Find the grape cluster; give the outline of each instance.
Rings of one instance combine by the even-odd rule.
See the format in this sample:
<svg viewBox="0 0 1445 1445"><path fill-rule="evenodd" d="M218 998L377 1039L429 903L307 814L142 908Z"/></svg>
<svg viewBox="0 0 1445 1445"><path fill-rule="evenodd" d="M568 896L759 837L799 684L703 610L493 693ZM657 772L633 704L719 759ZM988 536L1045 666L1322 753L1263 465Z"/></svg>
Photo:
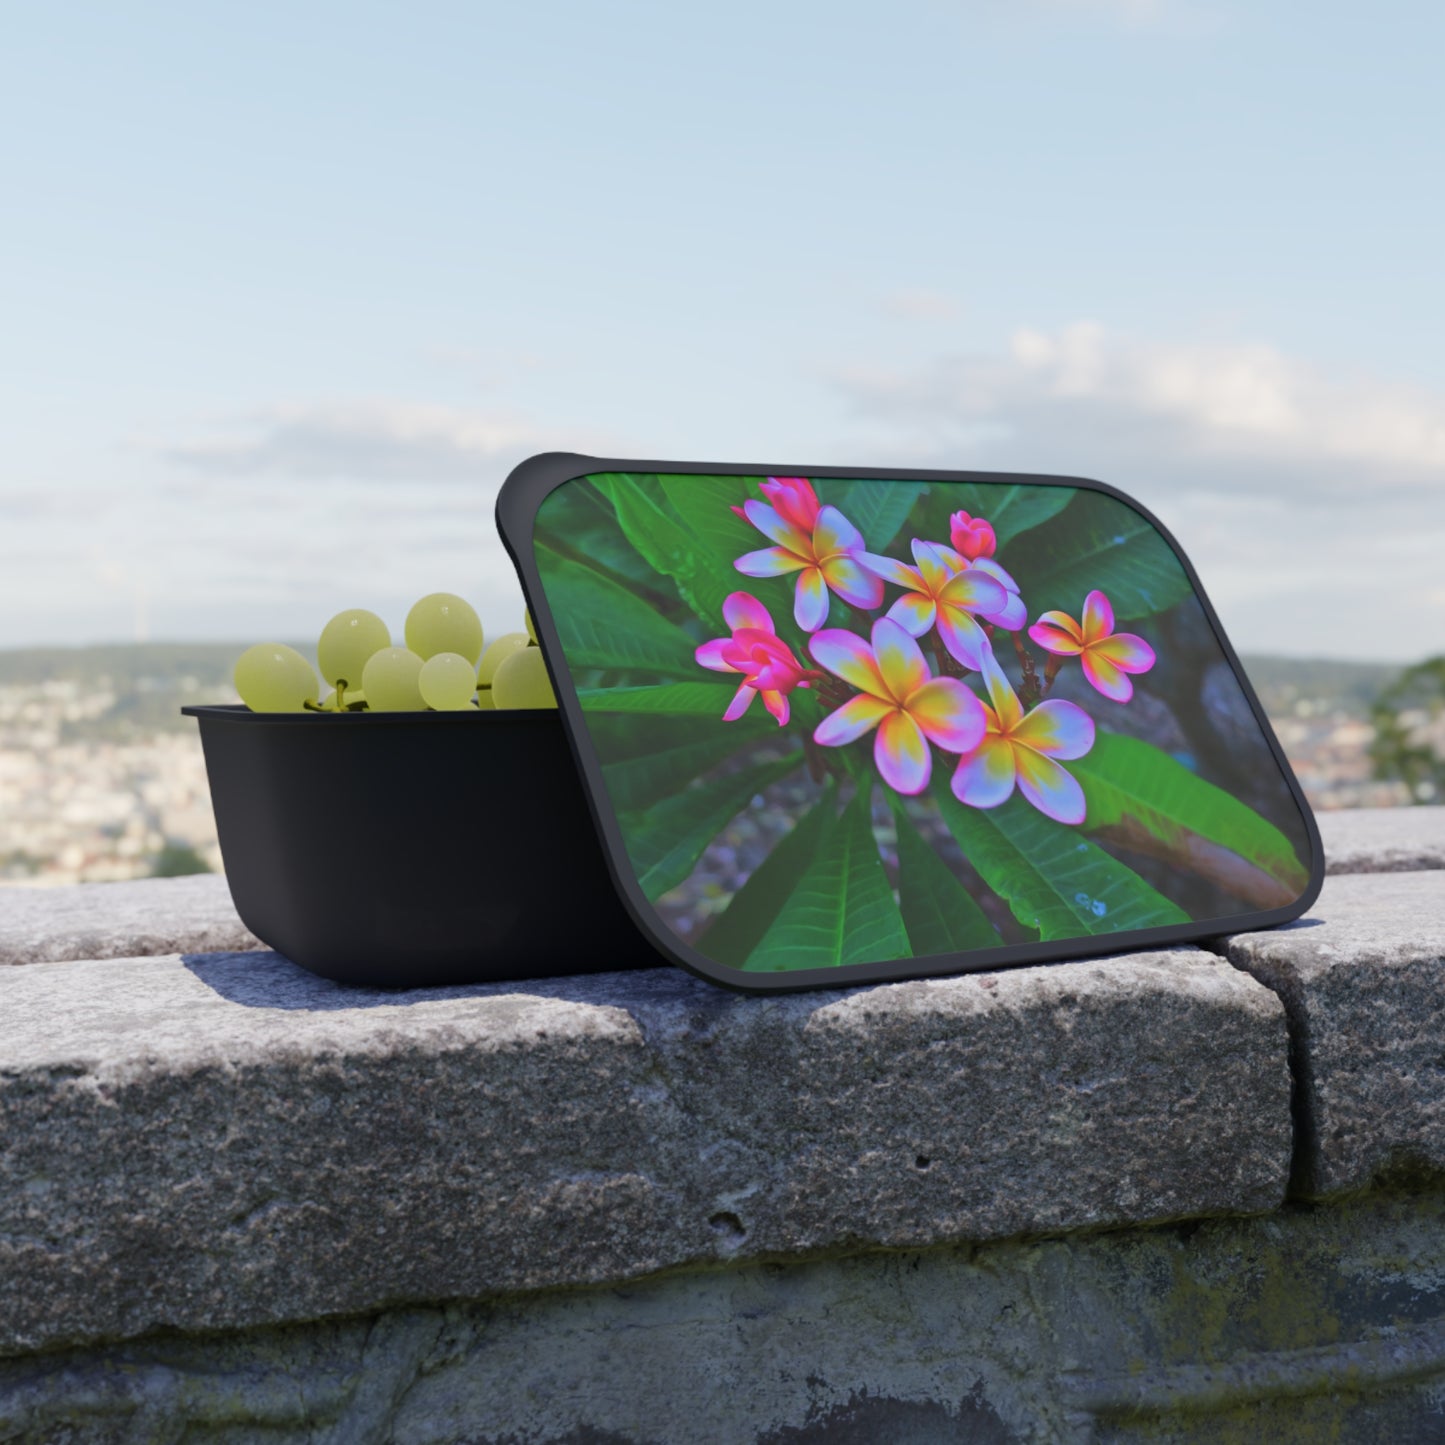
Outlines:
<svg viewBox="0 0 1445 1445"><path fill-rule="evenodd" d="M317 643L318 670L331 689L321 701L317 671L299 651L280 643L260 643L248 649L237 662L233 681L242 700L253 712L342 712L556 708L556 700L528 612L525 632L503 634L484 648L484 632L476 611L461 596L435 592L414 603L404 623L405 646L394 646L386 622L370 611L354 608L337 614L323 627Z"/></svg>

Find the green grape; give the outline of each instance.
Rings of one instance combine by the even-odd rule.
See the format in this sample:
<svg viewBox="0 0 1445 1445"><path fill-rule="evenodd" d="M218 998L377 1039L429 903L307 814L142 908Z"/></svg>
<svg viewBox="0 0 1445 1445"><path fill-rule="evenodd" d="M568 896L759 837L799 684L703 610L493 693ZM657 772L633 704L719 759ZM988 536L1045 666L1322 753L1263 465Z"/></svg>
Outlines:
<svg viewBox="0 0 1445 1445"><path fill-rule="evenodd" d="M387 647L373 654L364 667L362 682L370 711L421 711L426 708L418 685L423 662L416 654L403 647Z"/></svg>
<svg viewBox="0 0 1445 1445"><path fill-rule="evenodd" d="M477 613L466 600L453 594L434 593L420 599L409 611L405 624L405 640L408 648L425 661L443 651L461 654L475 668L482 652L484 631Z"/></svg>
<svg viewBox="0 0 1445 1445"><path fill-rule="evenodd" d="M359 688L366 661L376 652L391 645L390 633L384 621L374 613L363 609L350 609L333 616L321 631L317 647L318 662L322 676L334 686L342 680L350 688Z"/></svg>
<svg viewBox="0 0 1445 1445"><path fill-rule="evenodd" d="M437 710L458 710L470 708L476 687L476 667L460 654L442 651L425 661L418 676L418 684L423 699L430 708Z"/></svg>
<svg viewBox="0 0 1445 1445"><path fill-rule="evenodd" d="M303 712L308 702L315 706L319 689L315 673L310 663L295 649L278 642L253 645L238 660L234 673L235 688L243 701L252 712Z"/></svg>
<svg viewBox="0 0 1445 1445"><path fill-rule="evenodd" d="M530 640L533 645L538 645L538 641L535 629L535 624L529 609L524 610L524 621L527 634Z"/></svg>
<svg viewBox="0 0 1445 1445"><path fill-rule="evenodd" d="M359 687L353 688L348 688L345 692L340 710L347 710L357 706L365 706L366 698L364 691ZM336 711L336 689L332 688L321 702L322 711Z"/></svg>
<svg viewBox="0 0 1445 1445"><path fill-rule="evenodd" d="M507 633L498 637L489 644L482 656L477 677L477 684L480 689L490 687L498 667L503 660L517 650L530 645L526 633Z"/></svg>
<svg viewBox="0 0 1445 1445"><path fill-rule="evenodd" d="M502 661L493 679L492 698L497 709L523 709L556 708L557 702L540 649L528 647L516 651Z"/></svg>
<svg viewBox="0 0 1445 1445"><path fill-rule="evenodd" d="M478 688L475 696L478 708L482 710L496 710L496 705L491 688Z"/></svg>

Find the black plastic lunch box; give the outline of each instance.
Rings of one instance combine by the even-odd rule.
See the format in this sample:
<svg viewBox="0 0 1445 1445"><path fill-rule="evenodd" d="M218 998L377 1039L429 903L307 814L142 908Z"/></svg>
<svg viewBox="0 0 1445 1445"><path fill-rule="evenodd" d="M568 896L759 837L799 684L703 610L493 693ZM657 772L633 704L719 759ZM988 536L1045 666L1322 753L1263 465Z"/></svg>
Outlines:
<svg viewBox="0 0 1445 1445"><path fill-rule="evenodd" d="M1166 946L1288 922L1308 909L1323 883L1322 849L1308 804L1186 557L1158 521L1118 490L1082 478L929 471L890 474L608 460L552 453L519 464L498 495L498 531L516 566L558 699L558 710L254 713L243 706L196 706L227 881L240 917L256 936L307 970L344 983L384 987L458 984L676 963L711 981L754 993L828 987L1055 961L1122 949ZM1021 590L1005 562L1039 601L1038 625L1072 626L1078 655L1114 635L1105 582L1126 604L1118 618L1156 629L1141 675L1172 652L1179 660L1148 717L1128 732L1130 690L1107 692L1096 679L1086 751L1112 736L1116 764L1094 774L1088 817L1060 816L1018 796L966 798L945 777L983 747L940 741L938 799L877 773L876 740L853 719L834 737L813 721L789 730L785 686L837 719L878 693L859 657L906 655L961 708L961 691L1015 755L1029 717L1003 724L1006 703L1055 718L1078 703L1046 694L1068 648L1031 656L1018 623L980 612L1031 700L1022 705L987 639L988 690L975 696L959 678L982 664L933 636L934 664L884 607L884 579L902 595L953 586L976 566L1002 601ZM1240 780L1218 760L1204 768L1183 741L1145 734L1163 717L1213 717L1203 681L1224 669L1253 728L1206 738L1252 758L1245 782L1268 799L1277 824L1227 790ZM873 570L877 597L821 593L829 614L803 608L837 560ZM972 520L988 528L988 554L953 554L938 539ZM769 668L783 655L795 664L756 684L747 669L765 623ZM749 732L739 720L758 691L776 724ZM1080 604L1104 608L1092 642L1072 619ZM867 549L878 549L911 545L918 569ZM1120 747L1146 763L1119 772ZM933 543L899 532L909 518ZM912 693L887 695L901 716Z"/></svg>
<svg viewBox="0 0 1445 1445"><path fill-rule="evenodd" d="M261 714L239 705L185 707L198 720L227 880L239 917L254 934L286 957L321 976L352 984L386 987L437 985L642 966L664 962L627 916L607 869L558 711L540 710L351 714Z"/></svg>

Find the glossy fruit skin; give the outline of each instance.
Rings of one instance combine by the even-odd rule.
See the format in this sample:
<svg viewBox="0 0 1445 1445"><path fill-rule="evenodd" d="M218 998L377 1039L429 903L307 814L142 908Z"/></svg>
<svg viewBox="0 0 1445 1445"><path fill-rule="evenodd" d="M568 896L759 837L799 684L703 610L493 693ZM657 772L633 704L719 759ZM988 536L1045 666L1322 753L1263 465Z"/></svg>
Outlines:
<svg viewBox="0 0 1445 1445"><path fill-rule="evenodd" d="M486 648L479 663L477 682L479 687L491 687L496 671L502 662L514 652L531 644L525 631L504 634L494 639Z"/></svg>
<svg viewBox="0 0 1445 1445"><path fill-rule="evenodd" d="M524 709L557 708L557 700L540 649L529 647L515 652L501 663L493 680L492 695L497 709Z"/></svg>
<svg viewBox="0 0 1445 1445"><path fill-rule="evenodd" d="M426 706L420 691L419 680L423 660L414 653L403 647L389 647L378 652L369 659L364 670L362 682L370 711L423 711Z"/></svg>
<svg viewBox="0 0 1445 1445"><path fill-rule="evenodd" d="M454 652L466 658L475 667L480 659L484 642L483 628L475 609L462 597L447 593L432 593L418 600L409 611L404 628L406 646L425 661L442 652Z"/></svg>
<svg viewBox="0 0 1445 1445"><path fill-rule="evenodd" d="M476 667L459 653L443 652L435 655L425 661L418 676L418 685L425 704L436 711L453 711L472 708L476 689Z"/></svg>
<svg viewBox="0 0 1445 1445"><path fill-rule="evenodd" d="M310 663L295 649L281 643L260 643L249 648L236 663L233 678L237 692L251 711L273 713L306 711L306 704L316 705L319 688L315 672Z"/></svg>
<svg viewBox="0 0 1445 1445"><path fill-rule="evenodd" d="M386 624L378 615L364 609L349 609L333 616L322 629L317 644L318 665L324 679L335 688L339 679L345 679L348 691L359 689L366 662L378 651L391 645L391 636Z"/></svg>

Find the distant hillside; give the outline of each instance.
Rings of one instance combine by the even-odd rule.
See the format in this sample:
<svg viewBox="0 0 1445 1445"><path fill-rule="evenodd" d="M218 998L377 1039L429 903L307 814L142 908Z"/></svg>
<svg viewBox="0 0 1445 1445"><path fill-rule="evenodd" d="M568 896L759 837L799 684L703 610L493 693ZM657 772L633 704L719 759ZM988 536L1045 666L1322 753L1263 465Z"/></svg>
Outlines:
<svg viewBox="0 0 1445 1445"><path fill-rule="evenodd" d="M245 643L195 643L113 644L71 648L50 647L0 651L0 686L34 684L55 680L94 681L107 678L113 683L136 685L144 683L179 685L186 676L209 687L228 682L235 661L245 649Z"/></svg>
<svg viewBox="0 0 1445 1445"><path fill-rule="evenodd" d="M245 649L245 643L197 643L116 644L74 648L40 648L0 651L0 687L34 687L49 682L76 682L87 692L114 692L117 701L100 717L67 721L61 728L61 742L105 741L125 742L195 727L178 709L184 704L236 700L230 677L236 660Z"/></svg>
<svg viewBox="0 0 1445 1445"><path fill-rule="evenodd" d="M77 648L42 648L0 651L0 686L37 685L49 681L73 681L116 692L117 702L103 717L66 724L66 738L120 740L180 729L190 724L177 711L183 703L236 700L230 678L235 663L246 643L187 643L120 644ZM1301 659L1251 655L1241 659L1267 711L1277 715L1292 713L1298 700L1306 700L1363 715L1376 695L1403 669L1398 665L1325 659ZM315 657L311 647L299 646L303 654Z"/></svg>
<svg viewBox="0 0 1445 1445"><path fill-rule="evenodd" d="M1266 711L1274 716L1292 712L1300 699L1324 704L1363 716L1378 693L1403 671L1403 665L1323 659L1304 659L1246 655L1241 661Z"/></svg>

